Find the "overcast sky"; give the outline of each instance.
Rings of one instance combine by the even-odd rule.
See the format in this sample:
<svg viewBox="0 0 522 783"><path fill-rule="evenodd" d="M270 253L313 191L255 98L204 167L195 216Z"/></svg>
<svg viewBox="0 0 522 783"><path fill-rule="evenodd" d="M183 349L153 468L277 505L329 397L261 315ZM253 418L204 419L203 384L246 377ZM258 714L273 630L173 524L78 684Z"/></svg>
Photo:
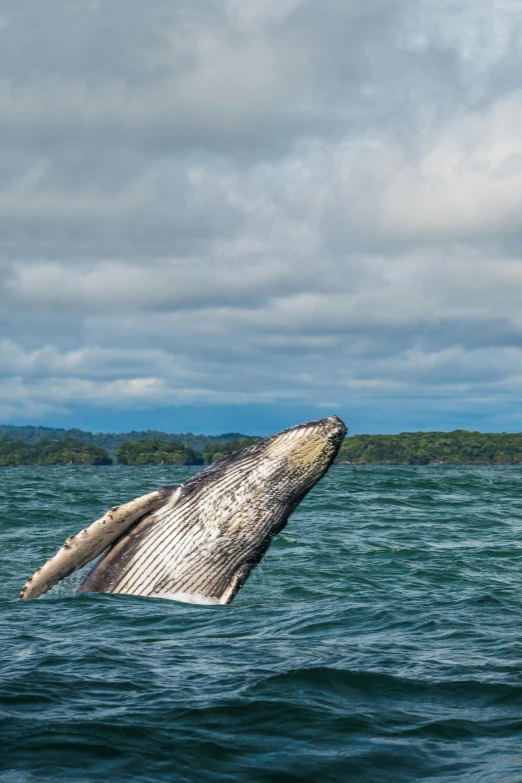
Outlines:
<svg viewBox="0 0 522 783"><path fill-rule="evenodd" d="M464 428L522 431L522 7L520 0L39 0L0 0L0 421L114 430L155 427L175 431L268 433L308 418L339 413L353 432Z"/></svg>

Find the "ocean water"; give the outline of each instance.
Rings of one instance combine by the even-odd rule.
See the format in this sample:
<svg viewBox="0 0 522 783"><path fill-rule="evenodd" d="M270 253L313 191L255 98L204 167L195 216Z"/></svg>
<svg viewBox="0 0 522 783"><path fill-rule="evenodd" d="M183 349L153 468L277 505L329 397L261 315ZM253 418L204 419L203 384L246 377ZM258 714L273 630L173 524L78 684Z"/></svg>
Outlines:
<svg viewBox="0 0 522 783"><path fill-rule="evenodd" d="M196 470L164 466L145 468L105 467L5 468L0 471L0 782L5 783L116 781L218 781L332 781L364 783L448 782L509 783L522 782L522 469L505 467L334 467L300 506L231 606L193 606L164 600L123 596L74 594L78 574L38 600L17 601L22 584L65 540L115 504L192 475Z"/></svg>

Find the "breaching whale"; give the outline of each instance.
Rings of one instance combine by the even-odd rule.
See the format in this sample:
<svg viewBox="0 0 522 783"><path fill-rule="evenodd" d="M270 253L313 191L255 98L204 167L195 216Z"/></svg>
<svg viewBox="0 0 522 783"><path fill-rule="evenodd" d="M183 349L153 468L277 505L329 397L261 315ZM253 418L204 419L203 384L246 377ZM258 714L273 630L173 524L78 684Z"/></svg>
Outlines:
<svg viewBox="0 0 522 783"><path fill-rule="evenodd" d="M347 430L341 419L334 416L293 427L236 453L226 454L205 470L180 485L164 487L110 510L101 518L75 536L71 536L54 556L30 578L20 593L21 599L36 598L61 580L108 550L89 573L79 588L79 592L103 592L167 598L193 603L218 604L230 603L253 569L261 560L275 535L283 529L290 515L304 497L326 472L334 460Z"/></svg>

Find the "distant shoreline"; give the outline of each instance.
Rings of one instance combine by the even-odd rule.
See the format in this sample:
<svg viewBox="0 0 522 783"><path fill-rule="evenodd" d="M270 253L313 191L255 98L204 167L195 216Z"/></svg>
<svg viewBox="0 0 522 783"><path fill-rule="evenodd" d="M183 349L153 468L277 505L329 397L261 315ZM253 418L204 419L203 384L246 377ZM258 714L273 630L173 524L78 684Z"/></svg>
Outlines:
<svg viewBox="0 0 522 783"><path fill-rule="evenodd" d="M135 431L116 433L91 432L75 428L68 429L29 425L0 425L0 445L6 441L18 441L28 445L36 445L46 441L71 439L78 443L95 446L105 450L109 458L115 460L118 449L130 443L135 443L143 441L158 441L191 447L200 456L204 456L205 449L215 452L221 450L224 445L239 441L254 441L260 439L255 436L250 436L235 432L229 432L218 435L199 435L191 433L168 433L163 431L151 430Z"/></svg>
<svg viewBox="0 0 522 783"><path fill-rule="evenodd" d="M224 453L238 451L260 440L259 437L228 433L217 436L195 435L191 433L175 434L149 430L140 432L114 433L93 433L75 429L68 430L33 426L0 426L0 466L22 466L46 464L109 464L116 463L134 465L164 464L195 465L211 464ZM348 435L344 440L336 461L338 465L361 466L487 465L510 466L522 465L522 433L483 433L465 430L455 430L451 432L405 432L395 435Z"/></svg>
<svg viewBox="0 0 522 783"><path fill-rule="evenodd" d="M201 466L210 464L225 453L238 451L258 441L259 438L244 437L226 442L212 442L205 445L202 454L189 445L170 440L143 439L122 443L111 455L106 448L91 444L87 444L72 438L66 437L57 439L50 439L29 443L17 440L0 439L0 467L20 467L70 465L76 466L99 465L107 466L116 463L120 465L139 466L156 465Z"/></svg>
<svg viewBox="0 0 522 783"><path fill-rule="evenodd" d="M355 435L347 437L342 444L337 460L337 464L364 465L401 465L405 466L440 465L515 465L522 464L522 433L483 433L465 430L456 430L451 432L405 432L398 435Z"/></svg>
<svg viewBox="0 0 522 783"><path fill-rule="evenodd" d="M351 467L374 467L378 466L387 467L431 467L458 466L479 467L481 466L508 467L522 466L522 461L518 462L482 462L434 461L426 463L394 462L358 462L338 461L333 464L342 467L350 466Z"/></svg>
<svg viewBox="0 0 522 783"><path fill-rule="evenodd" d="M374 467L420 467L424 468L435 467L497 467L501 468L510 467L522 467L522 462L433 462L421 464L403 462L399 463L383 462L353 462L339 461L333 463L332 467L355 467L359 468ZM77 468L92 467L131 468L168 467L197 467L201 469L209 466L201 462L196 464L192 463L183 464L176 462L147 463L130 465L111 461L106 461L97 463L83 462L59 462L43 464L32 463L0 464L0 470L4 468L49 467L70 467Z"/></svg>

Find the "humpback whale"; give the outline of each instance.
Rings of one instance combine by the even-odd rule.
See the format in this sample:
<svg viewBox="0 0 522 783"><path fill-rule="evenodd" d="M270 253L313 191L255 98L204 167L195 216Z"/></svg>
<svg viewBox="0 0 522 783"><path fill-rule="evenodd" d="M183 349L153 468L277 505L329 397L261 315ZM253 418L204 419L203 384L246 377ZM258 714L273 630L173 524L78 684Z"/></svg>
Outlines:
<svg viewBox="0 0 522 783"><path fill-rule="evenodd" d="M208 468L180 485L163 487L108 511L104 516L76 535L70 536L60 550L30 578L20 593L22 599L37 598L62 579L103 554L79 587L80 592L121 593L178 600L192 603L229 604L265 554L274 536L284 528L291 513L333 463L347 430L341 419L334 416L295 426L240 451L224 455Z"/></svg>

